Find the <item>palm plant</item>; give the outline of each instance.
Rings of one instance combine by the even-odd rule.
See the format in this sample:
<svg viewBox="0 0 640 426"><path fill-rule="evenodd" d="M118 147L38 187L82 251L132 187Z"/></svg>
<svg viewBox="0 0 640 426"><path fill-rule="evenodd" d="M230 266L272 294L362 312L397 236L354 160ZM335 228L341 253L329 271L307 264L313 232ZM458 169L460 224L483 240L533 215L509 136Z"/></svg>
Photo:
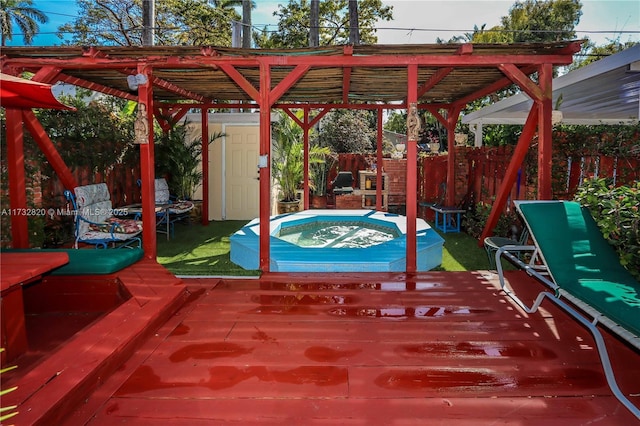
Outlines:
<svg viewBox="0 0 640 426"><path fill-rule="evenodd" d="M279 184L281 196L279 201L291 202L297 199L296 192L304 178L304 155L303 132L302 128L296 124L293 120L284 113L281 112L280 118L274 126L273 131L274 141L272 157L272 174ZM325 163L325 156L331 155L328 147L311 146L309 152L309 164Z"/></svg>
<svg viewBox="0 0 640 426"><path fill-rule="evenodd" d="M200 165L203 146L199 137L188 139L188 123L186 122L175 126L168 132L162 134L158 139L158 143L156 147L156 173L160 176L169 175L168 184L172 194L183 200L191 199L193 192L202 181L202 172ZM224 134L217 132L210 137L209 144L215 140L224 136Z"/></svg>
<svg viewBox="0 0 640 426"><path fill-rule="evenodd" d="M34 37L39 31L39 23L43 24L48 22L48 17L41 11L33 7L33 0L0 0L0 24L2 33L1 38L1 45L5 46L7 41L11 41L13 36L13 22L15 22L22 33L25 45L30 45Z"/></svg>

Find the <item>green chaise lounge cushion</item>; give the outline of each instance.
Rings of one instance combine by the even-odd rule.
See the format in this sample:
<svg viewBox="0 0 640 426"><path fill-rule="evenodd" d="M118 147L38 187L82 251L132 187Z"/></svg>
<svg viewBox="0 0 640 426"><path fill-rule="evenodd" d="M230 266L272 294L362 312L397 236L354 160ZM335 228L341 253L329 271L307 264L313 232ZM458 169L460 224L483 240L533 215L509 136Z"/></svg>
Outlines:
<svg viewBox="0 0 640 426"><path fill-rule="evenodd" d="M529 227L531 234L542 253L555 283L562 289L586 303L636 335L640 335L640 283L620 264L618 255L604 237L588 210L575 202L540 202L528 203L524 202L518 206Z"/></svg>

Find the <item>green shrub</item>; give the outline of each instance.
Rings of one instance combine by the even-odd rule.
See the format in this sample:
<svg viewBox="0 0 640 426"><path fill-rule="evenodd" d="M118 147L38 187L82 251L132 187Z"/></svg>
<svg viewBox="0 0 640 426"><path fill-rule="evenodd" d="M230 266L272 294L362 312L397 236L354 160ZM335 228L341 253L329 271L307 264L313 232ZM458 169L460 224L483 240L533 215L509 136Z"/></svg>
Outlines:
<svg viewBox="0 0 640 426"><path fill-rule="evenodd" d="M478 203L466 213L462 223L466 233L475 238L479 238L484 228L491 211L492 206L488 204ZM493 232L493 235L497 236L517 239L524 227L514 211L509 211L502 214L499 219Z"/></svg>
<svg viewBox="0 0 640 426"><path fill-rule="evenodd" d="M627 268L636 279L640 279L640 214L639 210L640 202L640 182L636 182L630 186L613 187L608 179L593 179L584 181L575 196L575 201L588 208L598 225L603 235L619 254L621 264Z"/></svg>

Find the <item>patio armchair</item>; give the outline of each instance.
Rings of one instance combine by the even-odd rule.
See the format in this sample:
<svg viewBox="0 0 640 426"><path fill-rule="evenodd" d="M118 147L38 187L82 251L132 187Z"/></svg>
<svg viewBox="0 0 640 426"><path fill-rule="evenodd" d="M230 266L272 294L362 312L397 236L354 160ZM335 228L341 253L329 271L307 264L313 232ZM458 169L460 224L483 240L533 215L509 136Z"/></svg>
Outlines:
<svg viewBox="0 0 640 426"><path fill-rule="evenodd" d="M193 209L195 205L192 201L180 200L171 194L166 179L162 178L156 178L154 182L155 192L156 222L157 232L166 233L168 239L174 235L175 223L186 219L190 217L190 213ZM138 185L141 186L141 181L137 180Z"/></svg>
<svg viewBox="0 0 640 426"><path fill-rule="evenodd" d="M141 248L141 240L138 235L142 232L142 222L134 218L127 218L118 214L126 215L127 212L114 209L111 202L109 190L105 183L74 187L74 193L67 189L64 193L65 197L71 202L74 210L75 232L75 249L79 243L93 244L95 248L122 247L132 248L136 246Z"/></svg>

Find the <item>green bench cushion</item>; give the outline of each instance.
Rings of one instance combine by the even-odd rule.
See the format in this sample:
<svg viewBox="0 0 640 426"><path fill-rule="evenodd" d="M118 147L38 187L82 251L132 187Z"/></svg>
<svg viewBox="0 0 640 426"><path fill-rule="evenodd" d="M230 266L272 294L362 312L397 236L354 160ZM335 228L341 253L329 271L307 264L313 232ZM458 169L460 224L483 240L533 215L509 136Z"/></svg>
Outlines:
<svg viewBox="0 0 640 426"><path fill-rule="evenodd" d="M50 275L101 275L114 273L136 262L142 258L144 253L142 249L135 249L102 250L92 249L37 249L38 252L67 252L70 262L52 271ZM27 251L31 249L10 249L2 251L13 252Z"/></svg>
<svg viewBox="0 0 640 426"><path fill-rule="evenodd" d="M640 283L620 264L618 255L604 237L587 209L574 202L541 202L539 203L521 203L519 207L535 241L542 253L551 275L556 283L561 288L594 308L636 335L640 335Z"/></svg>

